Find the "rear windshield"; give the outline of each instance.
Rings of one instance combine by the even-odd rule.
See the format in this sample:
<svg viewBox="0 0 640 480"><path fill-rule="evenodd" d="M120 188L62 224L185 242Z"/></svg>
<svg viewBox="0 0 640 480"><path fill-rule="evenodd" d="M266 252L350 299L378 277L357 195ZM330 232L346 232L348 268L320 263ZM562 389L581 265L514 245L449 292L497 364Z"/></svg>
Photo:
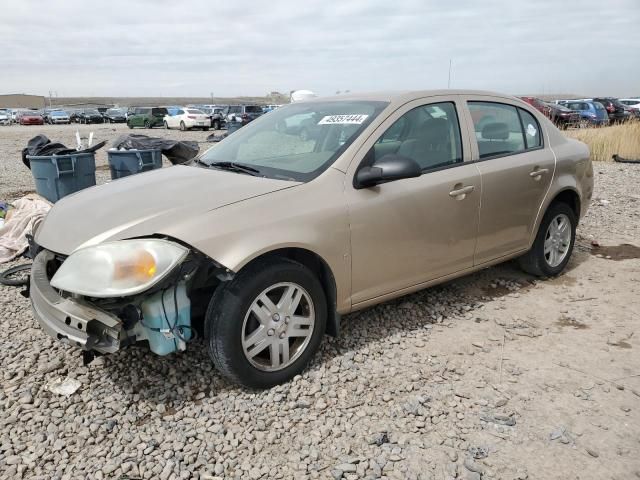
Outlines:
<svg viewBox="0 0 640 480"><path fill-rule="evenodd" d="M189 109L188 108L187 113L192 114L202 114L205 113L200 110L194 109L193 109Z"/></svg>
<svg viewBox="0 0 640 480"><path fill-rule="evenodd" d="M124 111L119 109L108 109L106 113L113 115L123 115L124 113Z"/></svg>
<svg viewBox="0 0 640 480"><path fill-rule="evenodd" d="M152 110L152 114L155 115L166 115L168 114L168 110L165 108L159 107L161 108L153 108Z"/></svg>
<svg viewBox="0 0 640 480"><path fill-rule="evenodd" d="M97 110L91 109L87 109L89 110L85 110L85 114L96 115L100 115L100 114Z"/></svg>
<svg viewBox="0 0 640 480"><path fill-rule="evenodd" d="M247 106L246 105L245 110L247 113L262 113L263 110L262 107L258 106Z"/></svg>
<svg viewBox="0 0 640 480"><path fill-rule="evenodd" d="M605 109L601 102L593 102L594 106L596 110L603 110Z"/></svg>

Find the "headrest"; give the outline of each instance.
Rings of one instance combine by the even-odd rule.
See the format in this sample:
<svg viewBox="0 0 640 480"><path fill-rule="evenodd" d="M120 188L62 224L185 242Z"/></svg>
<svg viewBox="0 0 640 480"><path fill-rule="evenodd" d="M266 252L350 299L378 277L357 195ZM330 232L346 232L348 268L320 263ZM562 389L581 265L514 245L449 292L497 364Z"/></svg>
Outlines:
<svg viewBox="0 0 640 480"><path fill-rule="evenodd" d="M507 124L502 122L496 122L492 123L489 123L484 126L482 130L481 135L483 139L496 140L505 140L509 138L509 129Z"/></svg>
<svg viewBox="0 0 640 480"><path fill-rule="evenodd" d="M423 138L427 138L432 143L447 142L449 138L449 126L447 120L443 118L433 118L424 121L421 125L420 129L423 135Z"/></svg>

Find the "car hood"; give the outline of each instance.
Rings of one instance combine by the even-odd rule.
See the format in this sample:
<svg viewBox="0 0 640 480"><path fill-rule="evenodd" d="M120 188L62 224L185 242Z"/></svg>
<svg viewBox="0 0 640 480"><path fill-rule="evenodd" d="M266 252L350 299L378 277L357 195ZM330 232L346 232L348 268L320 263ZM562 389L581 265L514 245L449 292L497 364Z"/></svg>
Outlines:
<svg viewBox="0 0 640 480"><path fill-rule="evenodd" d="M68 255L78 248L109 241L152 235L164 231L169 225L179 240L180 223L193 223L194 216L261 195L296 186L299 182L262 178L239 173L188 166L174 166L131 176L102 185L87 189L62 199L55 204L38 230L35 239L37 244L56 253ZM188 238L190 232L185 232L184 238Z"/></svg>

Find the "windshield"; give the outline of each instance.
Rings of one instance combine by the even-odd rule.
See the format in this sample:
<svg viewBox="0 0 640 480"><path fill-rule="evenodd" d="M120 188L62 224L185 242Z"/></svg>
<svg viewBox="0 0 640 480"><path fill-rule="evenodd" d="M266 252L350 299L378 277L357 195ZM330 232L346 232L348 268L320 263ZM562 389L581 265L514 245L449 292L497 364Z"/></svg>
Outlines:
<svg viewBox="0 0 640 480"><path fill-rule="evenodd" d="M108 109L106 113L112 115L124 115L124 111L120 109Z"/></svg>
<svg viewBox="0 0 640 480"><path fill-rule="evenodd" d="M248 113L261 113L263 112L263 108L259 106L245 106L245 111Z"/></svg>
<svg viewBox="0 0 640 480"><path fill-rule="evenodd" d="M100 115L100 113L98 111L93 109L88 109L90 110L85 110L84 114L95 115Z"/></svg>
<svg viewBox="0 0 640 480"><path fill-rule="evenodd" d="M67 113L64 111L53 111L52 113L51 111L51 116L67 116Z"/></svg>
<svg viewBox="0 0 640 480"><path fill-rule="evenodd" d="M205 152L200 159L203 164L210 165L216 162L231 162L251 167L258 170L259 175L275 178L284 178L300 181L310 181L329 167L367 125L387 106L387 102L347 101L302 103L288 105L259 118L245 126Z"/></svg>

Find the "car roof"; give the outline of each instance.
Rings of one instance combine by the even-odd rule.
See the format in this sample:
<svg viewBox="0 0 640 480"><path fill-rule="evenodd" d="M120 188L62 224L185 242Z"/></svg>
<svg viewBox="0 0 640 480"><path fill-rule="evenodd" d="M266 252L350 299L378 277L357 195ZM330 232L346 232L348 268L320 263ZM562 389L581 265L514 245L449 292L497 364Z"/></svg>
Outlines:
<svg viewBox="0 0 640 480"><path fill-rule="evenodd" d="M294 103L307 103L333 101L382 101L392 103L405 103L414 100L427 97L436 96L470 95L485 96L489 96L513 99L517 97L489 91L475 90L447 89L441 89L437 90L399 91L385 91L354 94L346 94L324 97L317 97Z"/></svg>

